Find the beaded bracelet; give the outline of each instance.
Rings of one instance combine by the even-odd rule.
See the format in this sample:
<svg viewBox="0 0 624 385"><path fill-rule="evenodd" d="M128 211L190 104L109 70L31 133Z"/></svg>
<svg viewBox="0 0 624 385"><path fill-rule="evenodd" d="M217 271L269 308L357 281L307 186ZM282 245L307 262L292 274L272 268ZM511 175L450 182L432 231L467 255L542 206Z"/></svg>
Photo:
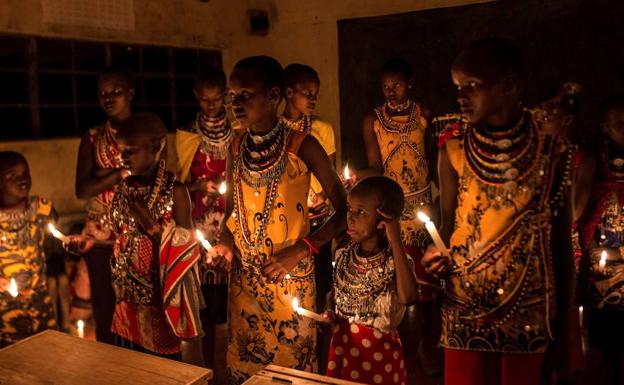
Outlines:
<svg viewBox="0 0 624 385"><path fill-rule="evenodd" d="M310 254L308 255L319 254L320 250L312 243L310 239L307 236L301 239L308 247L309 253Z"/></svg>

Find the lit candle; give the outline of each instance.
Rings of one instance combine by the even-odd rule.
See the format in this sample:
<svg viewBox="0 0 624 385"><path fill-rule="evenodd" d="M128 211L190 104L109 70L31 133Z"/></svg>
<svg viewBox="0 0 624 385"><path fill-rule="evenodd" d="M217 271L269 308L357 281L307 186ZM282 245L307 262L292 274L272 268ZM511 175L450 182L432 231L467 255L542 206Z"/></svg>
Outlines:
<svg viewBox="0 0 624 385"><path fill-rule="evenodd" d="M346 181L350 180L351 178L351 176L348 164L348 162L345 166L343 173L343 176Z"/></svg>
<svg viewBox="0 0 624 385"><path fill-rule="evenodd" d="M425 227L429 233L437 248L440 250L441 254L450 257L448 250L446 246L440 236L434 224L428 216L424 212L420 211L417 212L417 216L425 225Z"/></svg>
<svg viewBox="0 0 624 385"><path fill-rule="evenodd" d="M599 261L599 269L604 272L605 270L606 272L607 253L607 250L603 250Z"/></svg>
<svg viewBox="0 0 624 385"><path fill-rule="evenodd" d="M290 274L287 273L284 278L287 280L291 278Z"/></svg>
<svg viewBox="0 0 624 385"><path fill-rule="evenodd" d="M330 321L319 314L316 313L301 307L300 308L299 302L297 298L293 298L292 302L292 306L293 308L299 315L313 319L319 322L327 323Z"/></svg>
<svg viewBox="0 0 624 385"><path fill-rule="evenodd" d="M222 195L224 195L227 191L227 186L226 182L222 182L219 187L218 192Z"/></svg>
<svg viewBox="0 0 624 385"><path fill-rule="evenodd" d="M13 277L12 279L11 277L8 291L11 296L15 298L16 297L20 294L19 293L16 281Z"/></svg>
<svg viewBox="0 0 624 385"><path fill-rule="evenodd" d="M578 311L579 309L579 324L582 329L583 326L583 313L584 309L583 306L579 306Z"/></svg>
<svg viewBox="0 0 624 385"><path fill-rule="evenodd" d="M77 329L78 335L80 338L84 338L84 329L85 325L83 320L78 320L77 323Z"/></svg>
<svg viewBox="0 0 624 385"><path fill-rule="evenodd" d="M205 238L202 232L198 229L196 229L195 232L196 237L198 241L199 241L206 251L210 252L213 248L209 241L205 239ZM208 258L207 263L210 264L212 263L212 256L208 255Z"/></svg>
<svg viewBox="0 0 624 385"><path fill-rule="evenodd" d="M48 229L51 234L56 238L60 240L64 243L69 243L70 239L56 228L52 223L48 223Z"/></svg>

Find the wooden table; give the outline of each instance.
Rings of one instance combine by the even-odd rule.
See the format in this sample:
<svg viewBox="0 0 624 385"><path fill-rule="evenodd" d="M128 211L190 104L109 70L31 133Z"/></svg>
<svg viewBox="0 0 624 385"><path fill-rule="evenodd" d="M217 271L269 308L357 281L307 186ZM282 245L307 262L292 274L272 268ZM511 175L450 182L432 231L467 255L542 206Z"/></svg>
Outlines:
<svg viewBox="0 0 624 385"><path fill-rule="evenodd" d="M245 385L286 385L290 384L297 385L361 385L361 383L354 382L332 378L320 375L272 365L268 365L265 369L260 371L242 384Z"/></svg>
<svg viewBox="0 0 624 385"><path fill-rule="evenodd" d="M138 385L206 385L212 377L211 370L121 348L102 343L90 341L56 331L48 330L0 350L0 385L78 385L82 384L99 385L131 384Z"/></svg>

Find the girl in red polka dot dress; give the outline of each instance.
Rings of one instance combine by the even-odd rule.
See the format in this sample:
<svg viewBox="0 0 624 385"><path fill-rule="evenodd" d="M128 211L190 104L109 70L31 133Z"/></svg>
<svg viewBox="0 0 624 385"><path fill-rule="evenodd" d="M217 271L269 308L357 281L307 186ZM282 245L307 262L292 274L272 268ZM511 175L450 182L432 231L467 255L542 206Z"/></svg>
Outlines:
<svg viewBox="0 0 624 385"><path fill-rule="evenodd" d="M405 385L407 380L402 348L397 328L403 317L406 306L417 300L417 284L412 261L406 254L401 240L399 219L404 205L403 192L397 183L386 177L376 176L363 179L351 190L348 199L349 208L347 218L348 231L351 241L347 247L337 250L332 305L335 311L328 311L323 314L334 322L334 326L326 375L367 384L390 384Z"/></svg>

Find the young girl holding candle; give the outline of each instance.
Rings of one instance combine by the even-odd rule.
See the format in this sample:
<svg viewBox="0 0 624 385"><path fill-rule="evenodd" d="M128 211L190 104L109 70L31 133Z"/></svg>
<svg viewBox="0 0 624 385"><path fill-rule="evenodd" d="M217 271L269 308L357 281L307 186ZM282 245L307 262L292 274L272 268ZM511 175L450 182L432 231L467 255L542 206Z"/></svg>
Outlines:
<svg viewBox="0 0 624 385"><path fill-rule="evenodd" d="M403 191L397 183L386 177L375 176L363 179L353 187L348 197L347 227L351 241L346 248L337 250L333 297L335 312L325 312L326 317L335 320L327 371L328 376L370 384L407 384L406 372L401 343L397 329L404 315L405 307L417 301L417 281L412 260L406 253L401 237L400 217L404 206Z"/></svg>
<svg viewBox="0 0 624 385"><path fill-rule="evenodd" d="M43 247L48 223L54 219L56 215L51 203L45 199L30 195L31 179L27 161L21 154L10 151L0 152L0 349L27 337L56 326L52 302L48 293L45 271L45 259Z"/></svg>
<svg viewBox="0 0 624 385"><path fill-rule="evenodd" d="M600 154L599 179L594 187L586 214L580 222L581 239L584 252L581 262L580 281L581 290L585 290L585 303L588 313L589 346L602 351L608 384L622 384L621 364L624 353L624 333L622 327L624 323L624 263L622 256L624 249L624 214L622 210L624 203L624 96L610 97L602 105L602 130L608 136Z"/></svg>
<svg viewBox="0 0 624 385"><path fill-rule="evenodd" d="M213 265L229 265L234 262L229 289L229 322L230 337L227 356L229 384L240 384L270 363L311 372L316 369L316 331L310 319L298 317L291 304L296 297L303 308L312 309L315 302L314 253L344 229L345 194L340 181L321 145L310 135L285 127L278 117L277 109L283 95L284 81L283 69L275 59L263 55L243 59L236 64L230 78L229 93L235 118L246 131L234 139L228 159L227 173L228 181L226 227L211 259ZM310 235L306 200L310 185L311 173L317 178L336 212L315 232Z"/></svg>

